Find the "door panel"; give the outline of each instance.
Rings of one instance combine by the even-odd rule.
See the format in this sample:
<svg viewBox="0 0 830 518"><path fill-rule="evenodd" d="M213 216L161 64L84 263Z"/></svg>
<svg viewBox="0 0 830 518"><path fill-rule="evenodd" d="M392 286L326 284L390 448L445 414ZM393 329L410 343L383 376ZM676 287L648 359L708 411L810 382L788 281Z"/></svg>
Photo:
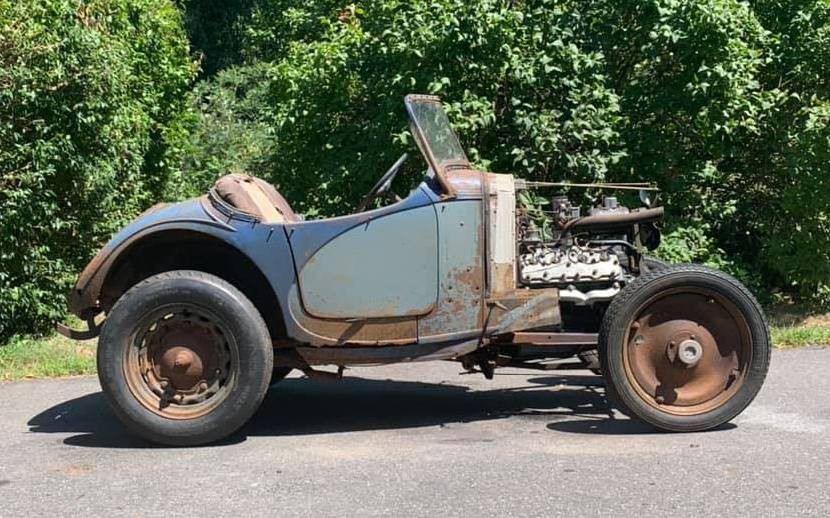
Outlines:
<svg viewBox="0 0 830 518"><path fill-rule="evenodd" d="M426 206L391 214L359 224L334 238L314 253L304 265L299 274L300 291L303 304L308 313L321 318L346 319L397 317L428 314L436 304L438 287L437 266L438 249L437 220L433 206Z"/></svg>

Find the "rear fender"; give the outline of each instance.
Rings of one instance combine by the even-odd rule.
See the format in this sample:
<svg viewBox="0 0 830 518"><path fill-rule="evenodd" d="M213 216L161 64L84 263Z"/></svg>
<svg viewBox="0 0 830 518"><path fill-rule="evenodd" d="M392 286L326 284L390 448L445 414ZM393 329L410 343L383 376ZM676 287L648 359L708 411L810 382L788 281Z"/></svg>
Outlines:
<svg viewBox="0 0 830 518"><path fill-rule="evenodd" d="M69 297L69 308L72 313L88 321L114 301L103 301L102 297L117 270L123 265L137 246L174 231L184 231L190 234L210 238L244 256L265 278L279 308L285 308L285 296L293 284L295 277L291 255L282 225L265 225L249 218L226 215L216 210L206 196L177 204L155 206L143 214L111 239L83 271ZM266 320L274 315L263 315Z"/></svg>

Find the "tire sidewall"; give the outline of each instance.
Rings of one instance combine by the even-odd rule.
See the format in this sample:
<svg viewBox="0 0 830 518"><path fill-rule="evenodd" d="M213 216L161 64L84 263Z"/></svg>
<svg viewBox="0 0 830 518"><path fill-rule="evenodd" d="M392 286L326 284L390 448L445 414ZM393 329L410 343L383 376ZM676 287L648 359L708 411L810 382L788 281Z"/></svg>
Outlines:
<svg viewBox="0 0 830 518"><path fill-rule="evenodd" d="M703 267L686 265L669 267L641 278L630 285L613 302L606 314L600 333L600 358L603 371L606 375L609 394L625 413L639 418L661 429L671 431L690 431L714 428L731 420L750 404L762 386L768 369L770 354L770 343L767 323L762 310L754 298L740 282L725 273ZM702 414L690 416L681 416L662 412L639 397L625 371L623 356L625 352L624 344L629 326L645 303L664 290L685 286L709 289L715 291L735 305L748 324L751 342L751 359L742 385L730 399L719 407Z"/></svg>
<svg viewBox="0 0 830 518"><path fill-rule="evenodd" d="M173 445L194 445L215 441L235 431L245 423L259 406L270 382L273 362L273 353L267 328L255 307L240 291L219 278L201 272L177 271L157 275L138 284L123 295L110 312L103 326L98 348L98 372L101 386L117 416L135 433L150 441ZM222 324L233 337L237 349L238 369L230 392L222 403L208 414L191 419L173 419L162 416L145 407L133 394L126 381L124 360L126 348L131 347L136 326L150 313L164 306L179 303L187 303L204 308L222 320Z"/></svg>

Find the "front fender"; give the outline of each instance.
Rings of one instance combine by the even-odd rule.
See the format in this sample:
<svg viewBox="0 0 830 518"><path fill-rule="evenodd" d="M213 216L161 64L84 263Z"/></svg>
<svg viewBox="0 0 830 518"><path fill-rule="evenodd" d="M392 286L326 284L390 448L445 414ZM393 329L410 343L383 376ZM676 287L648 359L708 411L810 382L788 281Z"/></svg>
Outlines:
<svg viewBox="0 0 830 518"><path fill-rule="evenodd" d="M88 319L101 311L98 305L98 297L108 273L119 257L130 245L147 236L167 230L188 230L204 233L226 241L232 241L231 235L237 231L236 227L218 219L208 207L209 202L205 196L174 204L160 204L153 206L116 234L110 240L88 264L81 273L75 286L70 293L68 303L70 312L83 319Z"/></svg>

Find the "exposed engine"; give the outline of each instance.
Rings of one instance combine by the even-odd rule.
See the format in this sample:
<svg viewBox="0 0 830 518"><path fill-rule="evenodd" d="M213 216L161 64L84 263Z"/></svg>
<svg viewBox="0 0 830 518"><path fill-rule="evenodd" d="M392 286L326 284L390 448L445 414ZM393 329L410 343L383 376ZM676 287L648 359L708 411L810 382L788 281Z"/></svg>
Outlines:
<svg viewBox="0 0 830 518"><path fill-rule="evenodd" d="M519 278L521 283L528 287L558 287L561 301L581 305L589 305L598 302L611 300L633 276L630 272L630 254L638 254L632 243L634 237L623 230L595 228L577 231L575 223L590 219L581 217L580 207L573 205L566 197L558 196L551 200L552 210L544 213L550 228L547 239L543 239L537 225L532 222L526 214L519 216L520 239ZM605 197L600 206L589 209L590 218L616 214L630 214L629 209L620 205L615 197Z"/></svg>

